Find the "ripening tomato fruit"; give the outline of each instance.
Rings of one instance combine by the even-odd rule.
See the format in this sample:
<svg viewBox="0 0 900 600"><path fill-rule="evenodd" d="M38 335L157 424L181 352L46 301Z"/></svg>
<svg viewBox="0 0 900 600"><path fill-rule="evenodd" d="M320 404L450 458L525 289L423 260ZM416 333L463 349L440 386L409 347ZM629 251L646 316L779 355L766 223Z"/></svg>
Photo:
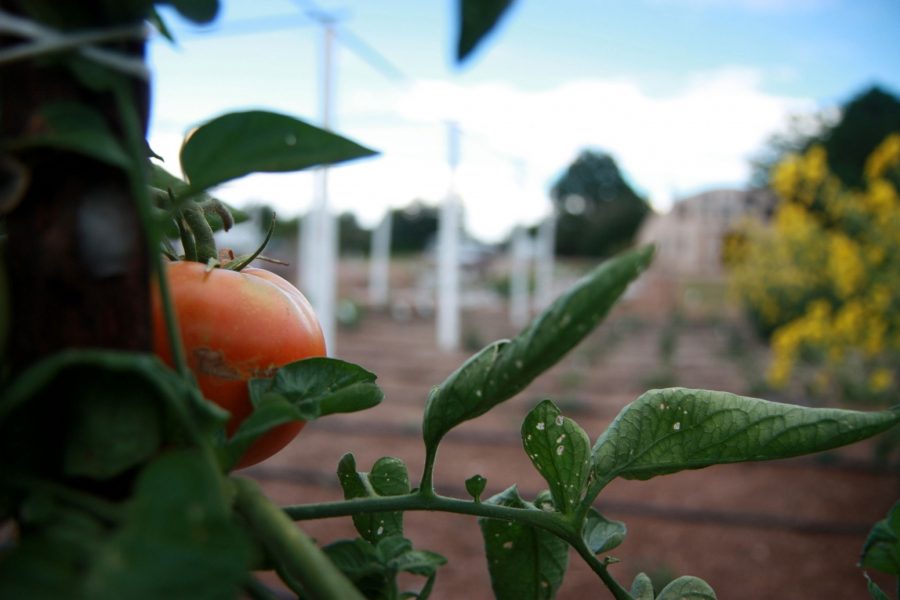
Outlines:
<svg viewBox="0 0 900 600"><path fill-rule="evenodd" d="M226 434L233 435L239 425L253 411L246 382L251 378L271 377L279 366L305 358L326 355L324 336L310 304L296 288L278 275L262 269L246 268L239 272L218 268L207 271L205 265L197 262L181 261L166 264L166 273L189 367L196 377L203 395L231 413ZM262 461L285 447L304 426L305 422L293 422L279 426L258 439L241 457L235 468L247 467ZM153 293L154 350L166 363L173 365L159 293Z"/></svg>

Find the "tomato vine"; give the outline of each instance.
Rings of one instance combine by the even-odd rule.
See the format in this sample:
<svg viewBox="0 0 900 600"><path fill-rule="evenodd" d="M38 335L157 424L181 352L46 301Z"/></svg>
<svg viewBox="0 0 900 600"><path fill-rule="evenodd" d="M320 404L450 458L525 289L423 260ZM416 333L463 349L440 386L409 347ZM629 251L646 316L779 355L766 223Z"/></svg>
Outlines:
<svg viewBox="0 0 900 600"><path fill-rule="evenodd" d="M428 598L444 557L415 547L404 537L403 516L408 510L464 514L479 518L495 595L499 598L554 598L573 548L617 600L715 598L712 588L697 578L681 577L656 594L643 574L627 589L609 574L610 552L624 542L626 525L606 518L593 506L606 485L617 478L641 480L721 463L776 459L816 452L866 439L896 426L900 410L869 412L806 408L713 391L676 388L649 391L625 408L595 441L548 399L534 407L521 426L523 448L548 487L533 499L522 498L515 486L482 500L486 481L477 474L465 481L471 500L439 495L433 485L439 447L446 434L518 394L586 337L654 258L652 247L633 249L604 262L556 300L515 338L490 343L429 392L421 424L426 459L419 485L413 488L404 462L384 456L363 472L349 454L336 467L345 500L278 508L251 481L231 473L266 436L331 414L368 409L383 400L374 374L359 366L326 357L315 331L270 346L294 350L249 366L225 361L225 350L191 340L190 328L211 315L219 323L231 307L216 307L207 291L191 311L185 310L172 271L186 271L198 287L215 280L252 281L304 326L315 324L294 287L248 266L255 255L222 261L212 238L212 221L228 228L231 214L207 192L219 184L256 172L296 170L372 156L373 150L287 115L254 111L222 115L199 126L183 144L180 159L185 181L149 164L145 139L146 71L142 58L145 20L171 36L155 6L166 3L195 23L211 21L219 8L216 0L50 3L22 0L0 10L0 66L33 84L34 107L25 107L1 86L2 157L15 182L0 200L8 239L38 220L64 228L68 242L62 253L100 257L79 283L103 302L77 309L102 331L104 311L125 297L139 308L111 315L113 333L86 337L65 332L4 365L0 403L0 516L17 530L16 541L0 551L0 595L12 597L154 598L268 596L255 572L273 571L301 598ZM464 59L505 12L510 0L460 0L459 61ZM897 510L875 528L864 550L863 566L896 572ZM360 537L320 547L293 522L339 516L352 518ZM21 272L11 278L13 349L26 337L21 321L43 318L23 294ZM204 378L222 372L237 401L223 402ZM400 592L397 576L405 572L426 578L418 592ZM154 300L157 350L165 362L151 352L151 307ZM199 367L197 351L212 353L212 368ZM53 210L35 217L48 190ZM181 239L184 256L177 255L167 238ZM63 183L77 190L76 201L64 196ZM72 224L89 216L86 234ZM238 291L212 293L234 299Z"/></svg>

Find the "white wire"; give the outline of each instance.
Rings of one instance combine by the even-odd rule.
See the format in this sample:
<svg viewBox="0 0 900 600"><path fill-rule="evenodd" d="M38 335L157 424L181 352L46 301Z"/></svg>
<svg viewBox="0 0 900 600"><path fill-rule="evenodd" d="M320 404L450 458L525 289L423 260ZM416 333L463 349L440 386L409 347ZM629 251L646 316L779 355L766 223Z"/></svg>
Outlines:
<svg viewBox="0 0 900 600"><path fill-rule="evenodd" d="M127 39L145 39L148 35L148 29L145 25L116 27L105 29L94 29L65 33L38 24L28 19L15 16L0 10L0 33L11 34L31 40L0 52L0 65L39 56L73 49L93 61L116 70L141 79L149 80L150 74L143 61L134 57L94 46L92 44Z"/></svg>

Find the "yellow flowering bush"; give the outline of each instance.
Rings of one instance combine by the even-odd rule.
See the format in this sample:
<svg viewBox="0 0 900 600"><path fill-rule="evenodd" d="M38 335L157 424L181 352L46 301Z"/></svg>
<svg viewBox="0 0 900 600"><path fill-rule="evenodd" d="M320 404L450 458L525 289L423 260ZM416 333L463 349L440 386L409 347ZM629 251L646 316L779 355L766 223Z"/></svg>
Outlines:
<svg viewBox="0 0 900 600"><path fill-rule="evenodd" d="M887 400L900 389L900 194L900 132L889 135L871 154L865 166L865 182L862 189L847 188L828 170L825 150L817 145L801 155L790 155L775 168L770 183L779 197L779 205L771 224L745 224L737 238L741 242L726 244L726 261L731 265L732 284L762 332L770 337L773 358L767 376L770 384L779 388L791 382L803 384L807 391L831 399Z"/></svg>

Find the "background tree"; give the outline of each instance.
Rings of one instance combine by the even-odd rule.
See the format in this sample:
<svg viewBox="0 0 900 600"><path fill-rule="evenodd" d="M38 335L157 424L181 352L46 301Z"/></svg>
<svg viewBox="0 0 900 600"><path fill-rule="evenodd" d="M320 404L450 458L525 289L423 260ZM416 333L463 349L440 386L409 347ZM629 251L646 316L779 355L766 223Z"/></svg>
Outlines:
<svg viewBox="0 0 900 600"><path fill-rule="evenodd" d="M420 200L414 200L410 205L400 209L391 210L392 226L392 253L401 254L406 254L424 251L427 245L437 234L439 217L439 211L437 207L428 205Z"/></svg>
<svg viewBox="0 0 900 600"><path fill-rule="evenodd" d="M602 257L610 255L630 245L643 219L650 211L648 204L636 194L624 179L613 158L606 153L585 149L551 188L551 196L558 214L557 229L557 253L563 256L587 256Z"/></svg>
<svg viewBox="0 0 900 600"><path fill-rule="evenodd" d="M772 136L761 153L753 162L752 184L759 186L767 186L775 169L787 156L803 154L815 145L821 145L826 152L828 170L846 186L859 188L864 185L864 166L867 158L890 132L900 131L900 99L877 85L859 92L834 114L824 111L808 115L797 115L792 117L785 131Z"/></svg>

